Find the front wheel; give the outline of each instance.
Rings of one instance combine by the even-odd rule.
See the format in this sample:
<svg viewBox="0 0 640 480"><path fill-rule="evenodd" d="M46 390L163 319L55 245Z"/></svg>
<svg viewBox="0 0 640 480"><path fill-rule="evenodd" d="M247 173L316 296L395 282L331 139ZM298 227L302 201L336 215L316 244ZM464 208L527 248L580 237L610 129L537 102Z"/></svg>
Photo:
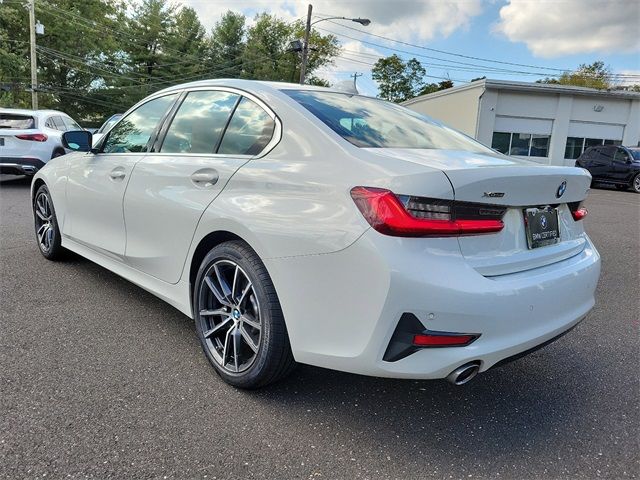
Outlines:
<svg viewBox="0 0 640 480"><path fill-rule="evenodd" d="M46 185L41 185L38 189L35 196L33 206L36 237L40 251L44 257L50 260L58 260L64 256L64 249L61 244L61 237L53 204L50 193Z"/></svg>
<svg viewBox="0 0 640 480"><path fill-rule="evenodd" d="M239 241L229 241L214 247L204 259L199 269L194 288L193 305L197 332L206 356L217 372L227 383L240 388L257 388L274 382L289 374L295 365L292 354L282 312L274 286L264 265L258 256L246 243Z"/></svg>
<svg viewBox="0 0 640 480"><path fill-rule="evenodd" d="M636 193L640 193L640 173L638 173L634 178L632 184L632 188Z"/></svg>

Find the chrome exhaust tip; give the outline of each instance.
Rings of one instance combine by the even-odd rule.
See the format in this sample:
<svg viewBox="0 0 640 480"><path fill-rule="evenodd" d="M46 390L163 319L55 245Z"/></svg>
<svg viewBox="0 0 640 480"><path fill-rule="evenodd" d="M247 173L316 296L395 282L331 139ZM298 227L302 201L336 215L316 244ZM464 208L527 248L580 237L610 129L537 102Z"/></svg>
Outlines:
<svg viewBox="0 0 640 480"><path fill-rule="evenodd" d="M446 378L449 382L455 385L459 386L465 384L474 378L479 372L480 364L476 362L471 362L459 367L449 374Z"/></svg>

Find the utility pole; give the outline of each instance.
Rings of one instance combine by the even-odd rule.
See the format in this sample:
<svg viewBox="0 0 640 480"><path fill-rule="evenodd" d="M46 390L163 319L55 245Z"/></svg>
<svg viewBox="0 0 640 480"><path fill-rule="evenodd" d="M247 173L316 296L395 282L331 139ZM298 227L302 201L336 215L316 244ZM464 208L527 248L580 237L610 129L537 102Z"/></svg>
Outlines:
<svg viewBox="0 0 640 480"><path fill-rule="evenodd" d="M361 73L354 72L354 74L349 76L354 78L354 89L358 90L357 89L357 84L356 86L357 78L363 76L363 74Z"/></svg>
<svg viewBox="0 0 640 480"><path fill-rule="evenodd" d="M29 19L30 37L31 82L32 110L38 110L37 85L37 70L36 47L35 15L35 0L28 0Z"/></svg>
<svg viewBox="0 0 640 480"><path fill-rule="evenodd" d="M305 78L306 70L308 59L309 41L311 29L311 25L312 13L313 6L309 3L307 16L305 33L302 52L302 58L300 72L300 79L299 84L305 84Z"/></svg>

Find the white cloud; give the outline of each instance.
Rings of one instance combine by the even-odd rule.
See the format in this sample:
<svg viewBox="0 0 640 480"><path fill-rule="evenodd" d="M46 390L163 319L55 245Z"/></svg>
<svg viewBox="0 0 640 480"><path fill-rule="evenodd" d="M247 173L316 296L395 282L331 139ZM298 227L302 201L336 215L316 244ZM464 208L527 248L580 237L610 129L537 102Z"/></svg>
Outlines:
<svg viewBox="0 0 640 480"><path fill-rule="evenodd" d="M429 40L437 37L446 37L458 29L467 27L471 18L482 13L482 0L447 1L437 0L390 0L361 2L357 1L341 2L334 0L313 0L313 14L324 15L368 18L373 22L366 28L356 24L350 25L365 29L370 32L403 40ZM194 8L207 28L212 27L222 14L228 10L244 13L250 17L259 12L265 11L276 14L287 20L306 17L308 0L269 1L265 0L223 0L219 1L195 0L180 0L182 4L190 6ZM322 26L331 29L340 28L325 21Z"/></svg>
<svg viewBox="0 0 640 480"><path fill-rule="evenodd" d="M552 1L511 0L500 9L500 19L494 30L502 33L510 40L516 42L524 42L535 56L548 58L581 53L628 53L640 50L640 3L636 0L574 0Z"/></svg>

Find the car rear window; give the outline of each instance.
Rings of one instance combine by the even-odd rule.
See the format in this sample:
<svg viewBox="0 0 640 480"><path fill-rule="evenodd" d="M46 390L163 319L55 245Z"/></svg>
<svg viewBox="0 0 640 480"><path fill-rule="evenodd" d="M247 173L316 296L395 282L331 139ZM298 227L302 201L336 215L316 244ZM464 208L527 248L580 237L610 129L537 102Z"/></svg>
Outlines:
<svg viewBox="0 0 640 480"><path fill-rule="evenodd" d="M628 150L632 153L631 154L635 160L640 160L640 149L630 149Z"/></svg>
<svg viewBox="0 0 640 480"><path fill-rule="evenodd" d="M495 155L495 152L472 139L452 129L438 123L418 113L401 106L382 100L363 96L344 93L301 90L284 90L284 92L304 107L335 132L349 142L359 147L380 148L450 149L476 152Z"/></svg>
<svg viewBox="0 0 640 480"><path fill-rule="evenodd" d="M0 129L35 129L35 122L34 117L30 116L13 114L0 113Z"/></svg>

